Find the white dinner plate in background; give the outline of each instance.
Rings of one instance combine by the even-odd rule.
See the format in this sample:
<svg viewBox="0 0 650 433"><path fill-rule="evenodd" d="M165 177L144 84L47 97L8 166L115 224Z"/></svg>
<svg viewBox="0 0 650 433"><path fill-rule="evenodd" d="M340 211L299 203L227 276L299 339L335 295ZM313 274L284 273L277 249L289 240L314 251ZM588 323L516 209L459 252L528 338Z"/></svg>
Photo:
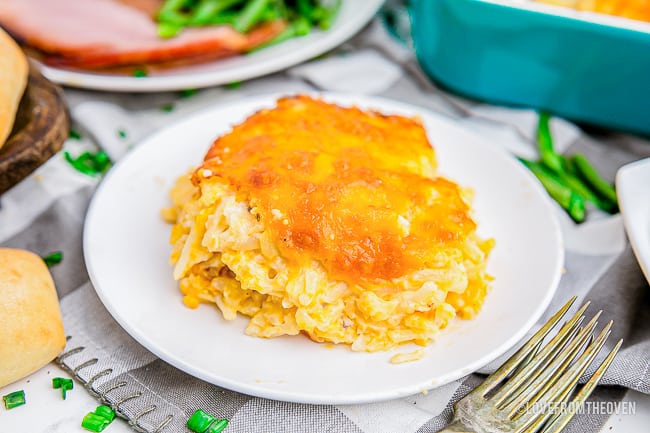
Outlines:
<svg viewBox="0 0 650 433"><path fill-rule="evenodd" d="M382 4L384 0L344 0L336 20L330 29L326 31L313 30L308 36L291 39L278 44L249 54L220 59L195 65L172 68L168 70L153 72L145 77L141 77L57 68L42 65L42 73L53 82L66 86L107 91L128 92L156 92L200 88L246 80L279 71L318 56L336 47L350 38L372 19Z"/></svg>
<svg viewBox="0 0 650 433"><path fill-rule="evenodd" d="M650 157L624 166L617 172L616 181L616 187L620 210L623 217L624 225L631 245L646 279L650 282Z"/></svg>

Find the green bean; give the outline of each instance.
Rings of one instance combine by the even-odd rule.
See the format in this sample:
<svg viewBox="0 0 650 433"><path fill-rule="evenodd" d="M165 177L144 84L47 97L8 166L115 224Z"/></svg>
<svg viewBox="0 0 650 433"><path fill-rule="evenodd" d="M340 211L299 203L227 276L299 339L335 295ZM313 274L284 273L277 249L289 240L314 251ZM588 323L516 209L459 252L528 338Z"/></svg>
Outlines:
<svg viewBox="0 0 650 433"><path fill-rule="evenodd" d="M539 117L537 135L538 147L542 161L548 168L557 173L562 170L562 158L556 153L554 149L552 136L550 130L550 117L548 113L540 113Z"/></svg>
<svg viewBox="0 0 650 433"><path fill-rule="evenodd" d="M221 13L232 7L240 4L244 0L201 0L194 9L192 15L189 21L189 25L202 25L211 24L214 19Z"/></svg>
<svg viewBox="0 0 650 433"><path fill-rule="evenodd" d="M295 36L305 36L311 32L311 25L307 18L299 17L291 24L294 29Z"/></svg>
<svg viewBox="0 0 650 433"><path fill-rule="evenodd" d="M285 28L282 32L277 35L272 39L264 43L259 45L248 51L248 53L252 53L287 40L297 36L295 27L291 24Z"/></svg>
<svg viewBox="0 0 650 433"><path fill-rule="evenodd" d="M618 202L602 196L597 193L584 179L580 174L575 166L575 163L569 158L565 158L565 170L569 173L590 191L593 196L593 200L589 199L593 203L600 209L608 213L613 214L618 212Z"/></svg>
<svg viewBox="0 0 650 433"><path fill-rule="evenodd" d="M548 193L562 208L566 210L570 217L576 222L583 222L585 218L585 205L584 200L580 196L567 186L552 172L548 168L541 164L519 158L520 160L540 181Z"/></svg>
<svg viewBox="0 0 650 433"><path fill-rule="evenodd" d="M571 159L581 177L591 186L596 194L614 203L617 203L617 195L614 186L599 175L597 171L590 163L584 155L580 154L575 154Z"/></svg>
<svg viewBox="0 0 650 433"><path fill-rule="evenodd" d="M332 25L334 20L338 14L341 6L341 0L334 0L331 6L321 6L319 10L321 11L321 15L318 21L318 26L323 30L328 30Z"/></svg>
<svg viewBox="0 0 650 433"><path fill-rule="evenodd" d="M284 11L276 5L269 5L264 12L260 20L262 22L266 22L273 21L286 18L285 17Z"/></svg>
<svg viewBox="0 0 650 433"><path fill-rule="evenodd" d="M308 21L304 18L300 18L295 21L287 26L283 31L272 39L252 49L247 53L252 53L295 37L305 36L311 32L311 27Z"/></svg>
<svg viewBox="0 0 650 433"><path fill-rule="evenodd" d="M159 11L159 16L172 12L178 12L189 4L188 0L166 0L161 7Z"/></svg>
<svg viewBox="0 0 650 433"><path fill-rule="evenodd" d="M570 159L563 157L563 170L557 173L558 177L568 186L572 189L586 201L590 202L600 209L611 214L617 210L617 204L596 194L589 185L585 183L574 167Z"/></svg>
<svg viewBox="0 0 650 433"><path fill-rule="evenodd" d="M165 22L159 22L157 28L157 32L159 37L165 39L171 38L177 35L181 31L182 27L176 24L169 23Z"/></svg>
<svg viewBox="0 0 650 433"><path fill-rule="evenodd" d="M158 23L164 23L176 25L180 27L184 27L189 23L189 19L188 15L180 12L171 11L167 12L162 13L162 11L158 16Z"/></svg>
<svg viewBox="0 0 650 433"><path fill-rule="evenodd" d="M330 27L341 6L341 0L320 1L316 0L165 0L156 17L158 24L158 35L162 38L170 38L176 36L186 27L214 25L231 25L237 32L246 33L261 23L283 20L287 23L287 28L273 39L249 51L256 51L261 48L278 43L291 38L309 34L314 27L325 29Z"/></svg>
<svg viewBox="0 0 650 433"><path fill-rule="evenodd" d="M245 33L259 23L260 19L263 15L265 10L268 5L270 0L250 0L242 10L234 25L235 30L241 33Z"/></svg>
<svg viewBox="0 0 650 433"><path fill-rule="evenodd" d="M314 6L311 0L297 0L296 6L300 15L308 19L311 23L315 22L313 20Z"/></svg>
<svg viewBox="0 0 650 433"><path fill-rule="evenodd" d="M212 25L225 25L223 24L233 25L235 21L239 15L239 12L229 11L225 11L218 14L210 20L209 24Z"/></svg>

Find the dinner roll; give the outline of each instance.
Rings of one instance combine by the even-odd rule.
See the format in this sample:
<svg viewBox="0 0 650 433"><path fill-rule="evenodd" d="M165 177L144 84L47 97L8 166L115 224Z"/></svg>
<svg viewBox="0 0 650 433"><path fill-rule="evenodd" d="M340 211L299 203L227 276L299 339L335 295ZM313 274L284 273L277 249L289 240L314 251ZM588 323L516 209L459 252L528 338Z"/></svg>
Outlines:
<svg viewBox="0 0 650 433"><path fill-rule="evenodd" d="M34 372L55 358L65 346L66 340L56 290L48 268L40 257L28 251L15 249L0 248L0 387L22 378Z"/></svg>
<svg viewBox="0 0 650 433"><path fill-rule="evenodd" d="M3 146L12 130L19 103L24 92L27 83L29 66L26 58L23 52L10 36L0 28L0 148Z"/></svg>

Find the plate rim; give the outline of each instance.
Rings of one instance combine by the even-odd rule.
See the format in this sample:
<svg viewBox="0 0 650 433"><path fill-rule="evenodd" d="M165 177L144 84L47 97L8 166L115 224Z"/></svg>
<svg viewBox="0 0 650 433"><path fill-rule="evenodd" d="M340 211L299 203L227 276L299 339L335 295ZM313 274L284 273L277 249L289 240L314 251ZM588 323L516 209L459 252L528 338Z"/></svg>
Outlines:
<svg viewBox="0 0 650 433"><path fill-rule="evenodd" d="M404 397L443 386L474 372L506 353L527 334L547 310L558 290L565 259L565 246L560 224L552 203L539 182L505 150L490 146L489 151L497 154L518 170L531 181L530 186L538 192L543 199L540 203L547 211L553 231L549 235L555 238L556 255L551 283L543 298L525 324L502 343L461 370L457 369L436 379L435 383L420 383L381 393L356 393L352 396L346 395L308 395L268 388L260 388L221 376L218 381L170 353L155 346L137 330L132 328L124 318L114 312L114 305L98 287L97 280L91 265L92 260L88 254L89 221L94 213L97 202L108 182L130 155L138 150L142 144L153 142L159 137L163 136L168 129L191 123L194 118L214 111L218 111L233 103L220 103L191 114L142 139L133 151L121 158L107 174L92 197L84 222L83 243L83 253L91 283L100 300L114 320L140 344L159 358L182 371L206 382L231 390L253 396L294 403L321 404L358 404L379 402ZM248 96L238 100L236 105L256 102L260 107L277 97L298 94L306 94L322 97L327 101L345 104L353 104L357 99L362 106L372 104L378 111L393 111L400 109L411 112L425 113L485 143L485 138L464 128L445 115L424 107L388 98L358 94L345 94L334 92L284 92L279 93Z"/></svg>
<svg viewBox="0 0 650 433"><path fill-rule="evenodd" d="M299 49L284 53L276 60L254 65L237 66L223 70L198 72L186 74L160 75L141 77L89 73L82 71L70 70L48 66L38 62L43 75L51 81L61 85L82 89L106 91L148 93L166 91L178 91L190 88L197 89L226 84L237 81L244 81L272 74L307 61L335 48L358 33L377 13L385 0L344 0L345 4L351 5L360 11L354 14L355 19L334 26L322 34L322 38L311 42L307 40ZM232 60L238 58L235 56L204 63L208 64L226 60ZM298 37L291 40L299 41Z"/></svg>
<svg viewBox="0 0 650 433"><path fill-rule="evenodd" d="M631 246L640 268L649 285L650 283L650 246L639 243L639 231L643 230L634 223L630 210L636 207L633 203L638 202L629 196L630 182L637 178L637 174L641 172L640 176L650 178L650 156L627 164L620 168L616 174L615 181L623 223L626 232ZM650 211L645 215L650 217Z"/></svg>

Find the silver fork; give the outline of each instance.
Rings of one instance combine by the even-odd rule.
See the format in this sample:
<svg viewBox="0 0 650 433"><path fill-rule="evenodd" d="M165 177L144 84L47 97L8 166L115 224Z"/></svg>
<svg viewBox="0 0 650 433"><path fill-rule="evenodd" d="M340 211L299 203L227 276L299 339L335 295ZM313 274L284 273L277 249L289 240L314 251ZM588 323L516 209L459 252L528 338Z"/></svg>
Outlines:
<svg viewBox="0 0 650 433"><path fill-rule="evenodd" d="M566 304L504 364L475 389L455 404L452 424L437 433L461 432L472 433L556 433L562 430L591 393L613 360L623 341L617 343L587 382L575 393L579 379L593 361L611 332L611 321L594 337L599 312L585 325L581 327L584 318L583 314L589 303L581 307L572 318L565 322L558 332L547 344L543 345L544 339L566 313L575 301L575 296Z"/></svg>

